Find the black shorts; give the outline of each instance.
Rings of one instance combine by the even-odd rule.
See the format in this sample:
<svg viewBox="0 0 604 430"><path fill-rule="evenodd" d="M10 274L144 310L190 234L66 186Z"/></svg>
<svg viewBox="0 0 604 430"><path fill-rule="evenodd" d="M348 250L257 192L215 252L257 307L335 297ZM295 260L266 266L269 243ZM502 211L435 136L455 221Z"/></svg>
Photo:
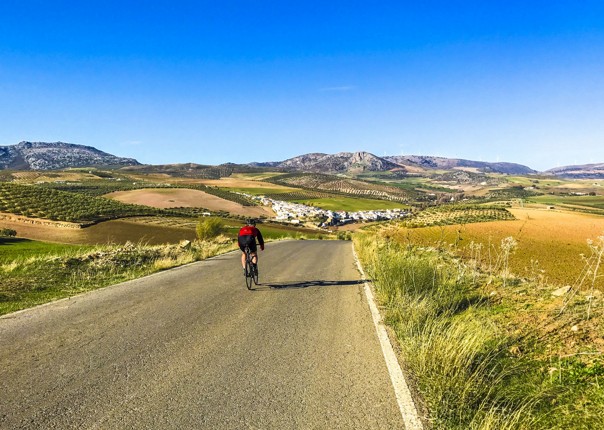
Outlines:
<svg viewBox="0 0 604 430"><path fill-rule="evenodd" d="M240 248L242 252L244 252L246 244L250 248L251 252L257 252L256 240L254 236L252 235L243 235L238 237L238 243Z"/></svg>

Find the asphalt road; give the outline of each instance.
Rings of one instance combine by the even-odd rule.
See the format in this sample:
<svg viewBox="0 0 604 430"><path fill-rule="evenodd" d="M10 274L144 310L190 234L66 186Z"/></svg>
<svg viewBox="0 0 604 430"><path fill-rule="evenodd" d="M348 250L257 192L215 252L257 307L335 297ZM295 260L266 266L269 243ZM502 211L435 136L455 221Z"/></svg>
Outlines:
<svg viewBox="0 0 604 430"><path fill-rule="evenodd" d="M260 254L260 283L253 292L246 290L237 252L0 318L0 429L389 429L404 428L353 257L351 242L325 241L292 241L267 244L266 251Z"/></svg>

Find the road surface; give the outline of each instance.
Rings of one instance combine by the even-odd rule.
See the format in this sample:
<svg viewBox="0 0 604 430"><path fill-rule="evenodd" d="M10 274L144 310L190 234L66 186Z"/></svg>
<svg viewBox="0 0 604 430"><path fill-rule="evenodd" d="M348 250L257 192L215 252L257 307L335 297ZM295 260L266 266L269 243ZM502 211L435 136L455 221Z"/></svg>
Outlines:
<svg viewBox="0 0 604 430"><path fill-rule="evenodd" d="M290 241L267 244L266 251L260 254L260 283L254 291L247 291L236 252L0 318L0 429L389 429L404 428L359 276L354 264L350 241Z"/></svg>

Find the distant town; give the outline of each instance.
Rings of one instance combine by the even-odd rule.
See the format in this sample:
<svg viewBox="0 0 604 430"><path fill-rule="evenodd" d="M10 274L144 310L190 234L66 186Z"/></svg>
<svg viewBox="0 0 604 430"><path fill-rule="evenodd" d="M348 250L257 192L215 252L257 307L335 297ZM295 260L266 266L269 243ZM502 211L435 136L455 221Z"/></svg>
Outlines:
<svg viewBox="0 0 604 430"><path fill-rule="evenodd" d="M318 226L324 228L344 225L357 222L363 222L398 219L409 216L410 212L402 209L374 210L350 212L344 211L333 211L302 204L272 199L262 196L253 196L248 194L240 193L251 199L258 201L263 205L270 206L276 215L275 220L289 222L293 224L298 224L310 221L318 221Z"/></svg>

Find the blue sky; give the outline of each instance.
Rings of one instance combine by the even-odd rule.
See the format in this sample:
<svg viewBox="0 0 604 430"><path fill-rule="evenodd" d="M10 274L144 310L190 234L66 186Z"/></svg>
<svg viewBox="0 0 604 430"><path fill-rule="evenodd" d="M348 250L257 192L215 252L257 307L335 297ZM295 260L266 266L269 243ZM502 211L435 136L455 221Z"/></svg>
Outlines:
<svg viewBox="0 0 604 430"><path fill-rule="evenodd" d="M293 2L261 1L53 1L3 0L0 4L0 146L22 141L63 141L94 146L102 150L152 164L183 162L214 164L229 162L275 161L310 152L368 151L378 155L418 154L521 163L540 170L575 163L604 162L604 1L425 1L421 2L315 1Z"/></svg>

